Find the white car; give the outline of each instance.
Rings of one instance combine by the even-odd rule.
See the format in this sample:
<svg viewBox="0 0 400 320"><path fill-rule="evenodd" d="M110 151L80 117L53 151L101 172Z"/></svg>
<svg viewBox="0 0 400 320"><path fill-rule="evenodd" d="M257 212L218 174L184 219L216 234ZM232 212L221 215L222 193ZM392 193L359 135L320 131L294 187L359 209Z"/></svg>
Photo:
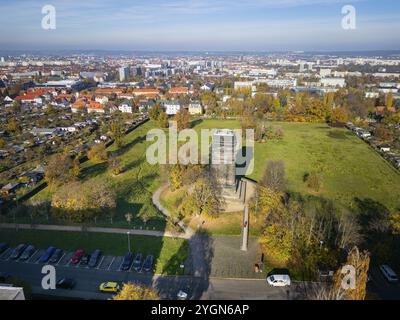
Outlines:
<svg viewBox="0 0 400 320"><path fill-rule="evenodd" d="M275 274L267 277L267 280L268 284L275 287L290 286L291 282L290 276L286 274L279 275Z"/></svg>
<svg viewBox="0 0 400 320"><path fill-rule="evenodd" d="M381 265L379 268L382 273L387 280L387 281L392 282L398 282L398 278L396 274L392 269L392 268L387 265Z"/></svg>
<svg viewBox="0 0 400 320"><path fill-rule="evenodd" d="M178 300L186 300L188 296L189 295L185 292L181 290L180 290L177 295Z"/></svg>

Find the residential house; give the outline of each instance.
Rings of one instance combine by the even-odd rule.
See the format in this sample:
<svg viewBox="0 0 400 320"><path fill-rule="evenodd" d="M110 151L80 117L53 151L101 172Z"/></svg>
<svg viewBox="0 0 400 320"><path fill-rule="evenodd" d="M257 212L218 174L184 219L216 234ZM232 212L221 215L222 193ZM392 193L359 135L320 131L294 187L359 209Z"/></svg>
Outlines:
<svg viewBox="0 0 400 320"><path fill-rule="evenodd" d="M188 87L172 87L169 91L170 94L175 95L187 95L192 93L194 92L190 91Z"/></svg>
<svg viewBox="0 0 400 320"><path fill-rule="evenodd" d="M194 115L198 115L203 113L203 109L201 103L199 102L191 102L189 105L188 112L189 110L189 114Z"/></svg>
<svg viewBox="0 0 400 320"><path fill-rule="evenodd" d="M206 84L202 85L200 89L203 91L213 91L215 87L216 86L212 83L204 83Z"/></svg>
<svg viewBox="0 0 400 320"><path fill-rule="evenodd" d="M167 115L176 115L178 111L182 108L181 104L177 101L166 101L162 103L164 108Z"/></svg>
<svg viewBox="0 0 400 320"><path fill-rule="evenodd" d="M133 111L133 109L131 103L128 101L124 101L123 103L118 106L118 110L122 112L123 113L132 113Z"/></svg>

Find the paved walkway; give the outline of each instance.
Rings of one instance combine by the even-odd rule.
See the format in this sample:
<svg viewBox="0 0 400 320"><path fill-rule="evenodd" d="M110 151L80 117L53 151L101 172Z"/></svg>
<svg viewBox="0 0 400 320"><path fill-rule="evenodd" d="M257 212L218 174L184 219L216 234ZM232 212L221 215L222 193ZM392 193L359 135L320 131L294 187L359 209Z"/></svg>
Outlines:
<svg viewBox="0 0 400 320"><path fill-rule="evenodd" d="M72 232L79 232L84 231L96 233L106 233L121 234L125 234L129 231L133 235L154 236L158 237L162 237L181 238L188 239L188 236L186 234L163 231L142 230L136 229L119 228L87 227L83 229L81 226L73 226L53 225L37 224L33 225L29 224L0 223L0 228L11 229L39 230L63 231Z"/></svg>
<svg viewBox="0 0 400 320"><path fill-rule="evenodd" d="M207 237L200 234L196 234L194 230L187 226L181 221L177 218L173 217L167 209L161 205L160 200L161 193L167 188L168 188L168 184L164 184L153 194L152 199L153 204L166 218L171 220L177 225L184 231L185 238L189 239L190 254L190 258L191 264L192 269L190 273L196 277L207 279L210 275L211 260L212 260L211 246L210 244L211 240Z"/></svg>

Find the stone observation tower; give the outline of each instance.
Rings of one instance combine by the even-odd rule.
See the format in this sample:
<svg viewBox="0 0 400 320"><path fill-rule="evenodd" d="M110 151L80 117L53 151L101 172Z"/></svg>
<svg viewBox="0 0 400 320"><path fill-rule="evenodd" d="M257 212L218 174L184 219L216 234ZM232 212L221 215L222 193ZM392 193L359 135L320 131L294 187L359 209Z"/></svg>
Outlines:
<svg viewBox="0 0 400 320"><path fill-rule="evenodd" d="M227 129L219 129L214 132L212 139L211 152L211 170L215 177L219 185L224 188L235 188L236 180L236 157L238 145L236 136L234 131Z"/></svg>

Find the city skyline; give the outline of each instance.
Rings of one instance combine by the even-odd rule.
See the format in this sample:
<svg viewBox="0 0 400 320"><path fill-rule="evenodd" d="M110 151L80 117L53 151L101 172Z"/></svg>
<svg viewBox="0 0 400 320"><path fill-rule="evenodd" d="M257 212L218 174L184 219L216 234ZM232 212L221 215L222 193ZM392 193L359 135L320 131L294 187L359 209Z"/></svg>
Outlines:
<svg viewBox="0 0 400 320"><path fill-rule="evenodd" d="M133 1L119 1L115 3L104 1L69 2L55 1L48 3L41 1L32 0L23 2L9 3L0 0L0 6L6 14L0 30L0 44L3 49L14 50L95 50L214 51L336 51L399 50L400 36L393 30L398 30L400 24L399 3L387 0L382 1L364 0L353 1L333 0L294 0L276 1L264 0L256 1L250 0L237 3L232 3L225 0L215 1ZM45 15L41 12L43 5L53 5L56 10L56 30L43 30L40 23ZM341 25L343 15L341 11L344 5L353 5L356 10L356 30L344 30Z"/></svg>

